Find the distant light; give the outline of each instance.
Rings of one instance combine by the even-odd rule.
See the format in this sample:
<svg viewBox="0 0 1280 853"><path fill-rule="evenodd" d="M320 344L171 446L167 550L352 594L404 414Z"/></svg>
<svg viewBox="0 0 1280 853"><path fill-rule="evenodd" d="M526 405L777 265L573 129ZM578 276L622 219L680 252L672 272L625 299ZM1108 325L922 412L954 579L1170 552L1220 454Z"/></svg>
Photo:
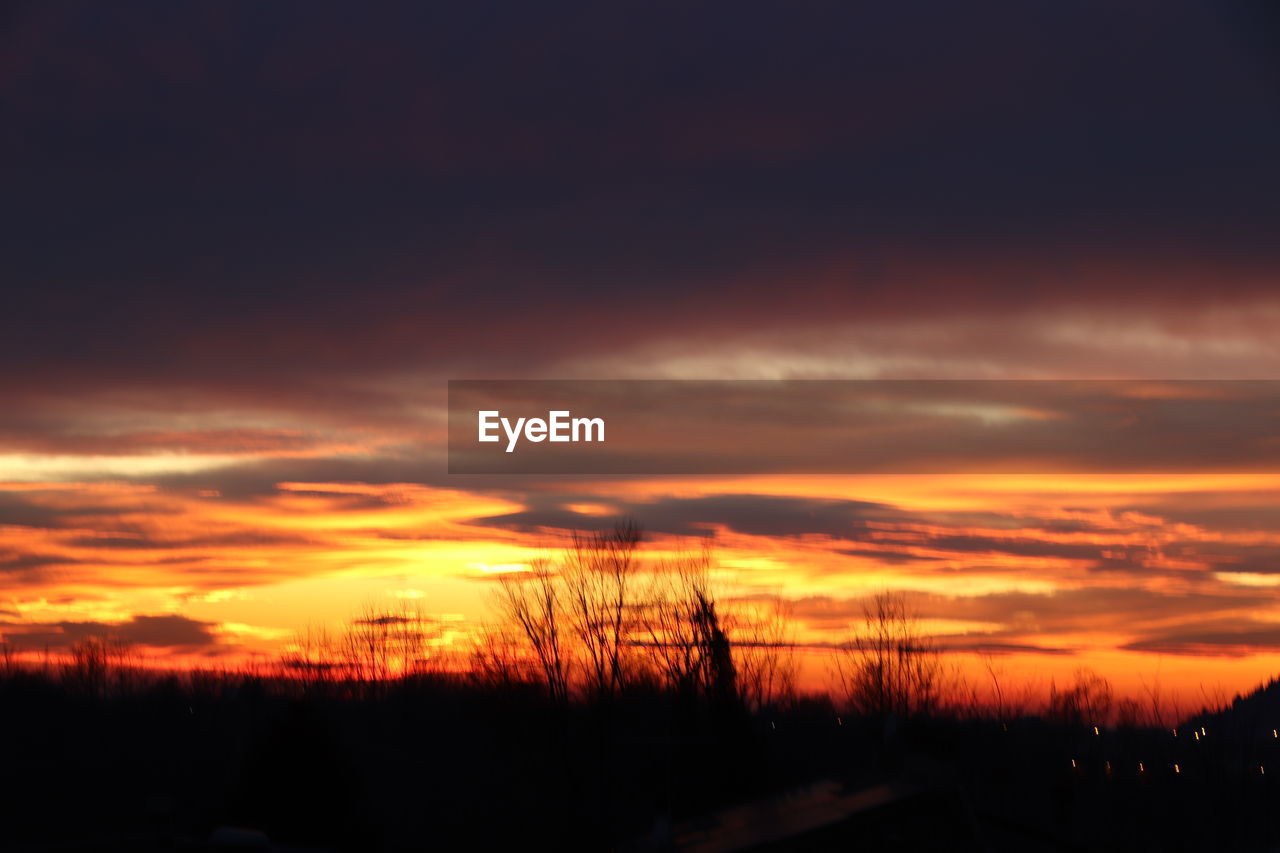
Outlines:
<svg viewBox="0 0 1280 853"><path fill-rule="evenodd" d="M1175 774L1180 774L1180 767L1176 762L1173 766Z"/></svg>
<svg viewBox="0 0 1280 853"><path fill-rule="evenodd" d="M1145 768L1143 762L1139 762L1138 765L1138 769L1140 773L1145 772Z"/></svg>
<svg viewBox="0 0 1280 853"><path fill-rule="evenodd" d="M1176 738L1177 736L1177 729L1173 727L1172 731L1173 737Z"/></svg>
<svg viewBox="0 0 1280 853"><path fill-rule="evenodd" d="M1202 726L1200 730L1201 735L1207 736L1207 731L1206 733L1205 727Z"/></svg>
<svg viewBox="0 0 1280 853"><path fill-rule="evenodd" d="M1265 766L1261 765L1259 765L1260 774L1265 776Z"/></svg>
<svg viewBox="0 0 1280 853"><path fill-rule="evenodd" d="M1073 768L1077 768L1077 763L1075 759L1071 759L1071 764Z"/></svg>
<svg viewBox="0 0 1280 853"><path fill-rule="evenodd" d="M1200 739L1200 733L1198 732L1193 732L1194 740L1199 741Z"/></svg>
<svg viewBox="0 0 1280 853"><path fill-rule="evenodd" d="M1100 735L1100 731L1098 726L1094 726L1093 729L1095 736L1099 736Z"/></svg>

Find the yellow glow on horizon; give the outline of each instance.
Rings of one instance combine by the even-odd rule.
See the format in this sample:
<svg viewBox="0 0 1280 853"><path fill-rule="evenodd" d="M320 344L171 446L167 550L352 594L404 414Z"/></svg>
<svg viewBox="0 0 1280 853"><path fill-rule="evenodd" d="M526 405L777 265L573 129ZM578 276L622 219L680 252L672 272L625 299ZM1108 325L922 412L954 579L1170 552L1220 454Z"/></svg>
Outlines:
<svg viewBox="0 0 1280 853"><path fill-rule="evenodd" d="M994 641L992 659L1026 686L1069 679L1082 666L1114 679L1118 691L1139 690L1156 675L1189 697L1201 682L1234 693L1280 670L1280 656L1263 649L1219 648L1214 656L1124 650L1140 633L1177 632L1190 613L1173 605L1196 593L1228 596L1224 617L1275 623L1279 582L1266 574L1235 571L1229 558L1187 557L1163 547L1193 541L1212 553L1227 546L1268 548L1280 542L1280 532L1255 527L1207 529L1162 518L1158 503L1186 493L1230 504L1232 494L1280 495L1280 475L1072 476L892 476L666 478L551 483L546 493L565 492L564 509L597 519L630 502L642 525L645 502L733 494L876 502L893 511L850 527L848 543L820 533L762 535L715 528L713 581L726 601L778 596L801 606L794 629L798 640L813 644L811 687L826 678L820 648L851 636L865 596L894 589L925 596L935 610L923 623L930 633L979 645ZM274 654L309 625L337 629L361 609L411 605L427 613L459 616L459 638L488 618L494 579L554 553L564 542L556 531L529 531L476 522L527 509L511 492L476 492L410 483L280 482L274 491L245 497L217 496L126 482L5 483L32 505L57 514L57 526L0 525L0 553L33 553L48 561L47 578L0 594L0 606L24 626L70 622L124 624L134 615L176 615L210 624L225 655ZM1134 613L1132 627L1087 610L1001 615L969 607L984 596L1029 595L1032 610L1066 595L1111 589L1147 589L1167 597L1170 608ZM702 539L651 533L644 547L646 567L699 550ZM1144 567L1139 574L1097 572L1068 549L1096 548ZM945 656L977 682L985 672L979 655L950 651ZM946 541L957 534L986 544L956 551ZM1153 508L1143 512L1114 510L1128 502ZM1257 606L1241 607L1241 594L1257 594Z"/></svg>

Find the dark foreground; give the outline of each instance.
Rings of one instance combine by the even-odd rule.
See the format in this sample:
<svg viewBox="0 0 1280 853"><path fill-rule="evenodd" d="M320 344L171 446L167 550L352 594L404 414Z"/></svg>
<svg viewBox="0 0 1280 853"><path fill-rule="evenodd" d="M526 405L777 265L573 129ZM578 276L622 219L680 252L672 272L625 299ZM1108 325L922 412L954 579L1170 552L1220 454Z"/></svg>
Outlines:
<svg viewBox="0 0 1280 853"><path fill-rule="evenodd" d="M17 672L0 679L0 724L5 744L0 785L0 848L15 850L194 850L236 845L274 849L367 850L749 850L1267 850L1279 845L1280 743L1265 726L1233 727L1217 717L1202 739L1147 729L1109 730L1037 720L887 720L842 718L822 699L756 714L639 691L605 702L554 707L530 687L493 687L442 676L383 685L314 684L236 676L138 678L127 684L78 684L38 673Z"/></svg>

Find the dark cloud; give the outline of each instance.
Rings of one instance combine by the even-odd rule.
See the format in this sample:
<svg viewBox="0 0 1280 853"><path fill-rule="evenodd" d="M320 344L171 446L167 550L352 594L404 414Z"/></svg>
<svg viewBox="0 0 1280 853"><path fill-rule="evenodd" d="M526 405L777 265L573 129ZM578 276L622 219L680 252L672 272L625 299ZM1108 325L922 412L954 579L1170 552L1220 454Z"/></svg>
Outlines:
<svg viewBox="0 0 1280 853"><path fill-rule="evenodd" d="M1212 542L1203 546L1204 558L1215 570L1227 572L1240 572L1266 575L1280 572L1280 545L1266 543L1262 544L1234 544L1221 548Z"/></svg>
<svg viewBox="0 0 1280 853"><path fill-rule="evenodd" d="M834 553L876 559L886 563L933 562L996 555L1042 559L1076 560L1097 569L1143 571L1153 555L1149 549L1110 542L1116 531L1081 521L1073 523L1075 531L1095 533L1099 542L1062 542L1035 536L1037 530L1054 527L1051 521L996 513L912 513L888 504L866 501L751 494L728 494L692 497L669 497L639 502L609 501L616 513L606 516L584 514L569 508L575 503L592 501L588 496L568 500L562 495L529 493L520 497L529 503L528 509L474 520L472 524L524 532L540 530L595 530L610 527L617 516L633 517L648 531L662 534L707 536L718 527L737 534L774 537L829 537ZM1008 537L965 532L970 523L1010 530ZM841 542L858 542L858 547L842 547Z"/></svg>
<svg viewBox="0 0 1280 853"><path fill-rule="evenodd" d="M352 624L358 625L375 626L416 625L423 623L421 618L407 615L389 614L384 614L375 616L352 619Z"/></svg>
<svg viewBox="0 0 1280 853"><path fill-rule="evenodd" d="M751 494L723 494L688 498L665 498L644 502L609 501L618 510L616 515L634 517L646 531L665 534L706 536L717 526L736 533L764 536L824 535L839 538L850 538L871 519L902 519L904 514L888 505L876 502ZM616 518L580 513L568 508L573 501L546 495L533 497L531 509L478 519L472 524L528 532L542 528L594 530L612 527Z"/></svg>
<svg viewBox="0 0 1280 853"><path fill-rule="evenodd" d="M1168 523L1192 524L1209 529L1229 531L1275 530L1280 528L1280 491L1265 489L1243 489L1220 492L1196 491L1183 491L1172 495L1152 497L1138 503L1132 508L1148 515L1163 517Z"/></svg>
<svg viewBox="0 0 1280 853"><path fill-rule="evenodd" d="M295 430L257 430L237 429L208 431L152 431L105 435L97 434L68 434L57 432L23 432L8 436L0 435L0 451L50 454L97 455L151 454L160 452L241 455L264 454L311 450L324 443L319 437L302 434Z"/></svg>
<svg viewBox="0 0 1280 853"><path fill-rule="evenodd" d="M1171 622L1194 625L1217 619L1219 624L1235 624L1236 615L1248 625L1247 612L1265 603L1255 595L1207 592L1172 594L1136 587L1090 587L1063 589L1048 593L1007 592L955 597L917 593L909 594L910 610L920 619L958 620L992 626L966 634L943 635L948 647L977 650L993 644L1027 644L1026 638L1101 631L1136 635L1129 648L1166 637ZM809 596L792 601L789 606L795 617L817 628L847 630L862 623L867 599Z"/></svg>
<svg viewBox="0 0 1280 853"><path fill-rule="evenodd" d="M284 533L277 531L247 529L202 536L157 536L152 532L130 536L110 535L76 537L65 540L65 545L96 550L166 550L285 547L312 544L317 540L304 535ZM177 558L184 563L188 558Z"/></svg>
<svg viewBox="0 0 1280 853"><path fill-rule="evenodd" d="M204 646L216 643L216 637L212 630L214 623L205 622L178 615L136 615L117 629L121 638L127 642L156 647ZM73 633L84 630L89 623L64 623L63 628Z"/></svg>
<svg viewBox="0 0 1280 853"><path fill-rule="evenodd" d="M694 497L665 497L643 501L609 500L609 515L588 514L571 509L576 504L598 502L592 495L532 491L503 493L504 497L525 503L526 509L473 520L469 524L527 533L542 531L598 530L610 528L620 516L632 517L649 533L682 536L710 536L719 528L735 534L770 537L814 537L828 539L831 553L900 566L917 564L927 573L1019 574L1027 570L1017 560L1060 560L1092 573L1113 573L1138 578L1187 578L1186 569L1264 573L1280 569L1280 550L1273 545L1236 542L1192 529L1175 533L1156 516L1129 517L1122 506L1109 515L1063 521L1020 513L911 511L880 502L761 494L725 494ZM1134 532L1150 531L1151 539L1136 545L1130 541ZM1052 537L1065 533L1082 535L1081 541L1063 541ZM989 558L1012 558L1012 563L994 562ZM1169 568L1171 559L1184 568Z"/></svg>
<svg viewBox="0 0 1280 853"><path fill-rule="evenodd" d="M78 491L54 488L50 490L36 488L29 491L8 491L0 488L0 524L52 529L94 527L108 523L114 517L128 511L163 517L180 514L183 510L151 494L137 492L109 497L90 489Z"/></svg>
<svg viewBox="0 0 1280 853"><path fill-rule="evenodd" d="M447 6L395 3L357 12L337 2L209 7L22 4L2 28L0 155L13 165L0 244L11 289L0 332L7 388L137 383L286 394L334 372L417 366L518 370L653 340L861 319L1044 307L1244 299L1267 294L1280 174L1272 154L1280 141L1271 52L1263 48L1250 4L1175 0L1154 16L1144 3L1033 4L1004 0L985 7L799 3L782 15L763 3L691 7L683 3Z"/></svg>
<svg viewBox="0 0 1280 853"><path fill-rule="evenodd" d="M1103 552L1109 550L1109 546L1089 543L1066 543L1027 537L998 538L980 535L950 534L931 535L921 540L918 533L908 537L898 534L901 538L899 544L912 544L929 549L963 555L973 554L980 555L1000 554L1021 557L1052 558L1075 560L1100 560ZM886 541L893 542L896 534L888 530L884 535Z"/></svg>
<svg viewBox="0 0 1280 853"><path fill-rule="evenodd" d="M75 564L78 560L61 555L49 554L34 552L24 552L7 551L0 549L0 573L15 572L24 572L36 569Z"/></svg>
<svg viewBox="0 0 1280 853"><path fill-rule="evenodd" d="M1273 623L1244 618L1231 620L1208 620L1193 623L1173 631L1160 632L1125 645L1124 649L1154 653L1199 656L1246 656L1262 651L1280 651L1280 628Z"/></svg>
<svg viewBox="0 0 1280 853"><path fill-rule="evenodd" d="M41 646L64 648L88 637L111 638L128 644L162 649L191 651L215 645L218 641L214 624L174 614L162 615L136 615L123 623L85 622L68 621L42 624L28 623L10 623L0 626L11 629L8 636L15 645Z"/></svg>
<svg viewBox="0 0 1280 853"><path fill-rule="evenodd" d="M1068 632L1084 628L1112 630L1121 633L1146 630L1153 622L1190 617L1204 617L1208 614L1237 612L1259 607L1258 595L1217 593L1166 593L1138 587L1085 587L1045 593L1008 592L956 598L935 596L920 597L919 607L923 617L969 620L1004 625L1013 630L1038 633Z"/></svg>
<svg viewBox="0 0 1280 853"><path fill-rule="evenodd" d="M901 564L930 563L940 561L945 558L938 556L921 555L886 549L854 548L835 548L834 552L846 556L863 557L893 565Z"/></svg>
<svg viewBox="0 0 1280 853"><path fill-rule="evenodd" d="M964 636L960 637L938 637L939 647L943 652L965 652L992 655L1013 654L1040 654L1057 656L1075 654L1075 650L1059 647L1049 647L1024 643L1012 643L989 641Z"/></svg>

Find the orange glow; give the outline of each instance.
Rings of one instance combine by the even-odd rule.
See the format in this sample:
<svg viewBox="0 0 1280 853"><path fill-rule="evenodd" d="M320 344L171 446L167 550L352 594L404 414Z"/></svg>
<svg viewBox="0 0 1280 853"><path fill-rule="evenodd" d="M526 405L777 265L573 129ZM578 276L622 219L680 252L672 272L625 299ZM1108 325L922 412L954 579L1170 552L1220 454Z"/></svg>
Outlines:
<svg viewBox="0 0 1280 853"><path fill-rule="evenodd" d="M871 502L893 510L868 522L848 541L829 532L760 534L710 520L688 531L716 534L717 581L727 599L777 594L794 603L794 636L806 649L802 686L820 687L826 677L820 649L848 638L860 619L859 597L894 588L922 596L922 627L937 639L961 676L984 690L998 676L1031 696L1068 682L1083 667L1110 679L1120 694L1141 697L1158 688L1169 702L1190 708L1246 691L1280 669L1280 649L1226 644L1158 647L1149 642L1203 618L1230 632L1232 623L1280 627L1273 576L1240 570L1238 551L1280 544L1275 530L1237 525L1222 529L1165 519L1159 506L1177 507L1181 494L1195 495L1197 507L1280 490L1277 475L987 477L902 475L868 477L676 478L551 484L543 494L572 493L562 509L589 524L624 506L644 524L646 506L727 495ZM470 626L488 619L486 578L524 568L562 540L555 530L484 523L526 509L522 498L422 485L287 481L264 494L236 497L208 489L182 491L124 482L11 483L2 488L58 523L0 526L0 549L32 567L11 584L0 607L9 612L2 633L19 648L27 635L56 635L79 623L124 624L138 615L178 614L206 626L212 641L202 647L158 646L151 653L178 660L274 653L308 625L339 625L361 607L412 599L431 613L451 613ZM682 536L653 530L647 552L655 560L681 547ZM1097 571L1082 555L1094 552L1117 563L1116 571ZM1109 597L1136 602L1117 616Z"/></svg>

